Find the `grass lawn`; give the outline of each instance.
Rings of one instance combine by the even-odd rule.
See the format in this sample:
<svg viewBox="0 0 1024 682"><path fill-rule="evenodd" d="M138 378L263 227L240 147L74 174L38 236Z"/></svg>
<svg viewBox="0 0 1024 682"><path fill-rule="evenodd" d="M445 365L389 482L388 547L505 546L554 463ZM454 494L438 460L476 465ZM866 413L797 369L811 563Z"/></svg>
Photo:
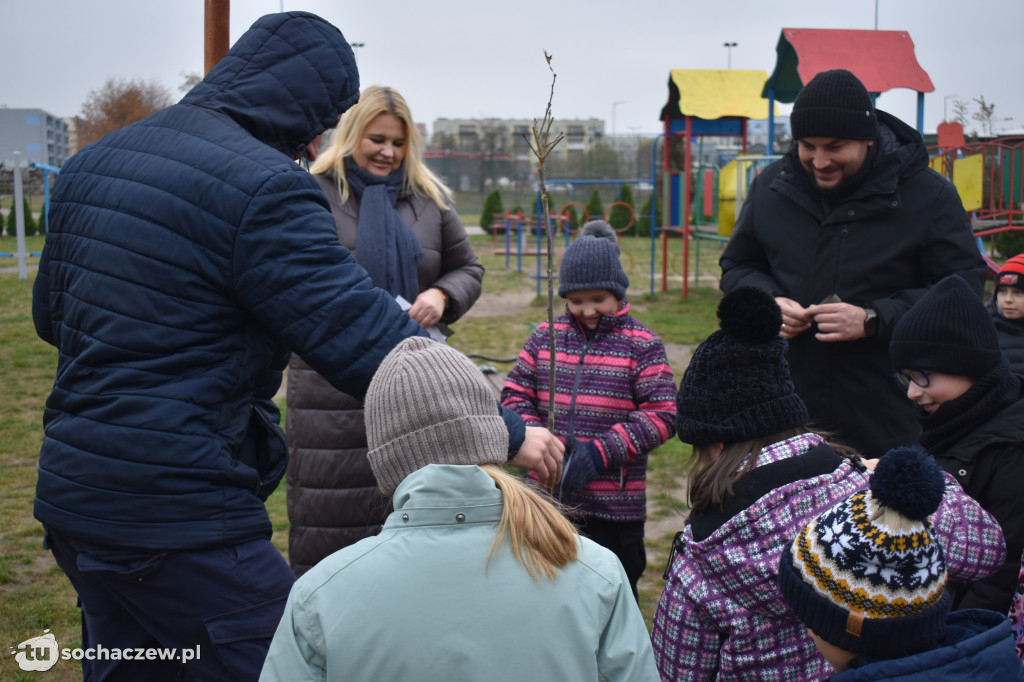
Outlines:
<svg viewBox="0 0 1024 682"><path fill-rule="evenodd" d="M5 646L0 656L0 680L41 680L37 673L20 672L9 649L49 628L62 648L79 646L79 617L74 590L42 546L42 528L32 515L38 449L42 440L42 412L56 366L57 351L37 338L31 318L31 287L36 272L30 268L28 281L18 281L15 258L0 258L0 373L6 386L0 397L0 639ZM660 292L660 255L658 251L656 294L650 295L650 240L629 237L622 241L632 285L630 293L634 314L655 329L669 345L694 345L717 327L714 311L720 296L712 283L702 283L683 300L678 272L682 257L679 239L674 237L669 252L669 292ZM542 300L535 300L523 309L466 319L456 324L452 344L463 351L505 358L515 356L533 324L547 318ZM650 467L651 493L656 502L648 526L667 519L672 530L682 524L672 522L676 509L683 507L678 492L673 490L685 469L689 450L675 439L652 454ZM472 240L488 271L484 281L484 294L528 295L536 289L535 257L527 257L525 272L518 272L514 258L507 269L504 254L498 254L490 236L477 236ZM641 588L642 609L649 623L661 589L661 573L672 532L648 538L649 566ZM268 499L267 506L274 530L273 542L285 552L288 526L284 484ZM80 680L79 664L62 661L45 674L47 680ZM699 269L703 277L717 272L717 247L703 244ZM40 252L44 241L40 236L26 239L29 252ZM14 238L0 238L0 252L15 251ZM674 362L677 383L685 366Z"/></svg>

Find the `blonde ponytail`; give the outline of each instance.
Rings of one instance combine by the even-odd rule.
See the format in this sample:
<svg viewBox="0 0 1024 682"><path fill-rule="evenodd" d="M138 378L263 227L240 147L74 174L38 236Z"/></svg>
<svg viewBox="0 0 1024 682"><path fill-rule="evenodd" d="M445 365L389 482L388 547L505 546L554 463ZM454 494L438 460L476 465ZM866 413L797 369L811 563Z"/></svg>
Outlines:
<svg viewBox="0 0 1024 682"><path fill-rule="evenodd" d="M541 574L552 579L556 577L558 569L578 559L579 537L577 530L558 510L553 504L495 464L485 464L480 467L494 480L503 497L503 509L497 533L491 547L488 561L500 547L502 540L506 538L514 556L539 583Z"/></svg>

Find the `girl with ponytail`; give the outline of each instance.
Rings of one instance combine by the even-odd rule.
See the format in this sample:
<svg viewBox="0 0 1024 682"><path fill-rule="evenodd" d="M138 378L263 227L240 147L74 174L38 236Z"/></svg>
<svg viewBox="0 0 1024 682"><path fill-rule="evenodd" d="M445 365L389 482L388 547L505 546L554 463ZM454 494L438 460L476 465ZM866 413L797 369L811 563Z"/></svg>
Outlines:
<svg viewBox="0 0 1024 682"><path fill-rule="evenodd" d="M466 356L447 346L419 336L403 341L385 358L368 389L365 405L369 461L382 495L391 496L394 508L380 534L340 550L317 564L295 583L263 669L262 680L334 679L460 679L659 680L649 636L622 566L614 554L578 534L553 503L502 468L508 457L508 433L485 377Z"/></svg>

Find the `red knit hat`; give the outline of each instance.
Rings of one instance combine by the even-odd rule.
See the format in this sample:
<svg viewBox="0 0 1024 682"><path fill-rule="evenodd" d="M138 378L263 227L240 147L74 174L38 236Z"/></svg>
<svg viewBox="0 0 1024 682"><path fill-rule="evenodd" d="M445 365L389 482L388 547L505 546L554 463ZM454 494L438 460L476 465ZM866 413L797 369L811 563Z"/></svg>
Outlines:
<svg viewBox="0 0 1024 682"><path fill-rule="evenodd" d="M999 271L996 283L996 287L1009 286L1024 290L1024 254L1020 254L1006 261Z"/></svg>

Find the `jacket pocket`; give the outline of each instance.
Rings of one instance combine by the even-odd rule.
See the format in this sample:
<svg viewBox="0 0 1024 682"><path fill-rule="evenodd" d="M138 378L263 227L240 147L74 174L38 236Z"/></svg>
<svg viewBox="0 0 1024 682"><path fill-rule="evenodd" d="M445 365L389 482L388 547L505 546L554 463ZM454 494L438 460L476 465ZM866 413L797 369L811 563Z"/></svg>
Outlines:
<svg viewBox="0 0 1024 682"><path fill-rule="evenodd" d="M77 565L79 570L83 572L106 572L112 574L115 578L135 582L141 581L157 572L161 567L167 555L165 552L142 552L127 550L91 551L80 551L77 557Z"/></svg>
<svg viewBox="0 0 1024 682"><path fill-rule="evenodd" d="M249 671L258 676L273 636L277 628L285 608L287 597L284 596L236 610L208 617L204 621L207 633L215 649L216 656L229 671Z"/></svg>
<svg viewBox="0 0 1024 682"><path fill-rule="evenodd" d="M281 430L266 408L254 402L251 406L250 418L245 437L242 443L239 459L253 468L257 472L259 479L254 490L259 499L265 501L276 488L283 477L287 466L288 449L286 440Z"/></svg>

